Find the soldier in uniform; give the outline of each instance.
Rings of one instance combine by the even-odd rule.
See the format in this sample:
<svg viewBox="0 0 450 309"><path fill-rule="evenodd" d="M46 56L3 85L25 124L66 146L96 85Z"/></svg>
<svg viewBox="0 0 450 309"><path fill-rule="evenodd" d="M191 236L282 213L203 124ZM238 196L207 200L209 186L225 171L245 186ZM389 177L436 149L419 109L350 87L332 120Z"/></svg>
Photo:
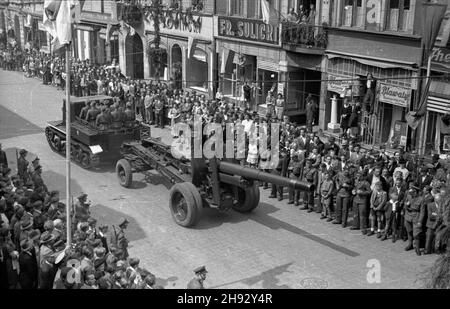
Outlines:
<svg viewBox="0 0 450 309"><path fill-rule="evenodd" d="M102 107L100 114L98 114L96 118L95 125L99 130L107 130L109 126L108 117L107 119L106 111L106 107Z"/></svg>
<svg viewBox="0 0 450 309"><path fill-rule="evenodd" d="M368 200L371 193L370 185L368 181L364 179L362 172L357 172L355 175L356 178L354 188L352 191L352 195L354 196L353 201L354 221L354 225L350 230L356 230L361 229L363 235L367 234L368 221L369 217L369 209Z"/></svg>
<svg viewBox="0 0 450 309"><path fill-rule="evenodd" d="M86 115L86 116L85 120L91 124L94 125L98 115L100 112L97 108L96 104L95 102L91 102L91 106Z"/></svg>
<svg viewBox="0 0 450 309"><path fill-rule="evenodd" d="M122 127L123 121L122 115L119 111L118 109L118 105L114 104L111 108L111 124L113 129L119 129Z"/></svg>
<svg viewBox="0 0 450 309"><path fill-rule="evenodd" d="M316 188L317 184L317 170L316 168L312 166L314 160L310 158L306 159L306 164L304 168L301 176L303 181L313 184ZM300 209L305 210L307 209L309 213L314 211L314 196L315 190L312 191L304 192L304 206Z"/></svg>
<svg viewBox="0 0 450 309"><path fill-rule="evenodd" d="M290 171L289 178L297 180L299 180L301 173L303 165L304 155L303 157L303 152L299 151L295 152L296 151L292 151L291 160L289 164L289 169ZM293 204L297 207L299 205L300 191L289 188L289 199L288 204Z"/></svg>
<svg viewBox="0 0 450 309"><path fill-rule="evenodd" d="M159 98L155 100L154 106L156 118L156 127L164 128L164 105L163 101Z"/></svg>
<svg viewBox="0 0 450 309"><path fill-rule="evenodd" d="M414 248L417 255L421 255L420 249L419 245L420 235L422 231L422 225L424 218L426 205L423 202L423 198L419 195L420 189L417 187L412 185L406 198L405 207L404 223L407 233L408 240L408 244L404 251L412 250Z"/></svg>
<svg viewBox="0 0 450 309"><path fill-rule="evenodd" d="M350 205L351 193L353 188L352 183L349 172L346 168L342 171L337 174L336 181L335 181L337 189L336 206L336 217L332 224L341 224L345 228L347 224L348 212Z"/></svg>
<svg viewBox="0 0 450 309"><path fill-rule="evenodd" d="M79 118L84 120L85 118L86 120L86 117L91 105L91 102L90 101L86 101L85 104L85 106L81 109L80 113Z"/></svg>
<svg viewBox="0 0 450 309"><path fill-rule="evenodd" d="M42 168L41 166L37 166L35 169L35 171L32 176L32 180L34 184L34 188L38 189L39 188L43 188L45 192L48 192L48 190L42 178Z"/></svg>
<svg viewBox="0 0 450 309"><path fill-rule="evenodd" d="M17 161L17 164L18 174L23 183L26 183L30 177L28 173L28 167L29 163L26 159L26 156L28 152L24 149L22 149L19 151L19 155L20 155Z"/></svg>
<svg viewBox="0 0 450 309"><path fill-rule="evenodd" d="M203 283L206 278L207 271L205 267L206 266L203 266L196 268L194 271L196 278L194 278L188 283L187 288L188 289L204 289L204 287Z"/></svg>
<svg viewBox="0 0 450 309"><path fill-rule="evenodd" d="M287 175L288 168L290 159L290 152L289 154L287 148L283 139L280 139L279 150L280 148L279 155L279 159L277 167L273 169L273 173L277 175L281 175L282 177L286 177ZM282 186L278 186L274 184L271 184L271 193L269 197L270 198L276 198L278 192L278 201L282 201L283 199L283 188Z"/></svg>
<svg viewBox="0 0 450 309"><path fill-rule="evenodd" d="M332 208L333 200L334 186L334 182L332 178L332 171L325 170L324 174L324 178L320 185L319 191L320 197L319 195L320 202L322 206L322 214L320 219L326 219L327 217L327 222L332 221Z"/></svg>
<svg viewBox="0 0 450 309"><path fill-rule="evenodd" d="M129 223L129 221L125 219L122 219L121 223L118 225L119 229L116 229L115 225L114 227L113 225L113 232L110 239L110 244L115 247L121 251L121 256L117 257L122 260L126 260L128 257L128 240L127 240L125 235L125 231Z"/></svg>
<svg viewBox="0 0 450 309"><path fill-rule="evenodd" d="M136 115L131 103L127 103L126 105L125 116L125 122L127 126L127 127L132 126L132 125L136 119Z"/></svg>
<svg viewBox="0 0 450 309"><path fill-rule="evenodd" d="M87 222L87 221L90 216L90 212L89 208L91 203L87 201L87 194L83 193L78 197L78 201L75 204L75 217L74 224L76 227L79 223L83 222Z"/></svg>

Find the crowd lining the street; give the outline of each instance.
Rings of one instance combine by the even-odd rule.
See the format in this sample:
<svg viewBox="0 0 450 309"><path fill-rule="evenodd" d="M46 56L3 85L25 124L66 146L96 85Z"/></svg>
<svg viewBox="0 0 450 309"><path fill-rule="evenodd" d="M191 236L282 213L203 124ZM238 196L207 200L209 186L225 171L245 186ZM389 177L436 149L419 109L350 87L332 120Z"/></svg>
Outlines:
<svg viewBox="0 0 450 309"><path fill-rule="evenodd" d="M269 172L314 184L316 189L310 193L288 190L288 205L303 206L298 209L321 213L320 219L355 230L361 230L362 234L369 236L375 235L381 242L389 238L394 242L398 240L408 241L405 250L414 250L418 255L444 252L447 247L450 222L450 166L437 155L429 162L412 153L405 153L402 147L392 156L383 149L376 151L367 150L360 146L352 130L345 129L357 127L357 115L353 115L352 111L359 113L360 109L349 109L348 118L340 121L345 131L338 146L333 136L324 141L321 132L312 132L318 109L317 104L312 96L308 98L306 108L306 127L290 122L288 117L283 115L283 95L270 91L267 97L267 111L264 116L249 110L249 98L245 97L246 102L244 106L222 100L220 94L214 99L207 99L205 95L179 89L173 81L166 83L125 78L117 67L96 66L86 61L74 60L72 64L71 93L76 96L106 94L115 98L115 104L126 106L130 119L138 118L141 122L164 128L169 122L172 127L176 122L192 123L195 116L200 116L205 123L216 123L224 125L230 122L243 126L247 136L251 135L257 126L276 122L280 124L280 161L277 167ZM64 74L64 60L36 53L26 56L22 68L26 77L40 76L45 84L51 84L64 89ZM257 146L249 144L242 164L257 168L262 159L258 154ZM285 199L283 188L272 184L270 198ZM114 106L99 106L95 103L86 106L98 110L97 114L111 113ZM44 196L42 207L46 207L45 198L49 193L25 181L21 186L30 187ZM33 211L32 205L37 201L28 199L28 210ZM44 70L36 70L36 63L44 63ZM9 216L15 216L21 209L18 205ZM262 188L269 188L270 184L261 183ZM102 126L114 125L110 122L105 121ZM143 282L149 276L139 275ZM20 196L14 203L21 205ZM132 275L136 267L130 265ZM119 286L123 277L118 276ZM52 219L65 221L62 217ZM21 243L16 243L16 247L22 247ZM93 227L87 224L87 230Z"/></svg>

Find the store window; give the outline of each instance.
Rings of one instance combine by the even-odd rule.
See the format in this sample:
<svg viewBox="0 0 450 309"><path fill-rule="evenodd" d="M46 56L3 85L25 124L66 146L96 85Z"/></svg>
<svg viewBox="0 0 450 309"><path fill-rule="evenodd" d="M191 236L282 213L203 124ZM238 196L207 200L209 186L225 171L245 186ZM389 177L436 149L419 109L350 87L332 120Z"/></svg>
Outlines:
<svg viewBox="0 0 450 309"><path fill-rule="evenodd" d="M197 47L192 54L189 60L189 73L187 79L187 83L191 89L192 88L202 91L208 91L208 56L206 52L198 48Z"/></svg>
<svg viewBox="0 0 450 309"><path fill-rule="evenodd" d="M410 0L392 0L388 2L388 6L387 10L388 16L388 22L387 29L393 31L408 31L412 29L412 14L410 9L411 5Z"/></svg>

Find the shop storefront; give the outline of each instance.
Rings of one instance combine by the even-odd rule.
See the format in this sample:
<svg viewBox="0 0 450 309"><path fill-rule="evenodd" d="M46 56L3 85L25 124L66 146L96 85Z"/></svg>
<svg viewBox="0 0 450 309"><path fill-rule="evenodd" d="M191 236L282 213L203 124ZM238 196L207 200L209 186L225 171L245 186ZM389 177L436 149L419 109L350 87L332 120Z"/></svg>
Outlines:
<svg viewBox="0 0 450 309"><path fill-rule="evenodd" d="M431 155L435 153L440 154L444 153L449 154L450 152L450 83L447 81L432 81L427 103L427 116L425 120L426 131L425 150L425 155Z"/></svg>
<svg viewBox="0 0 450 309"><path fill-rule="evenodd" d="M172 79L178 87L196 91L199 94L203 94L209 97L213 95L213 86L215 62L215 47L213 44L213 17L195 12L193 18L190 22L185 23L186 17L186 12L168 11L164 13L165 18L160 20L160 38L159 51L155 49L154 43L155 35L152 20L144 19L145 39L146 42L145 51L148 55L148 72L145 78L167 81ZM155 53L159 53L159 57L155 57Z"/></svg>
<svg viewBox="0 0 450 309"><path fill-rule="evenodd" d="M321 122L324 130L334 133L343 133L340 129L341 117L344 98L348 99L352 104L363 101L366 89L364 84L368 74L372 74L376 82L375 95L373 103L373 116L361 113L359 120L359 135L362 143L370 147L384 145L388 148L397 148L401 146L406 147L406 136L399 137L397 130L403 133L406 125L405 117L413 101L415 84L413 79L414 71L408 69L401 65L370 60L354 57L339 57L335 55L328 55L326 67L327 90L322 103L324 107L324 116ZM336 104L336 113L333 124L332 103Z"/></svg>
<svg viewBox="0 0 450 309"><path fill-rule="evenodd" d="M245 96L250 97L249 107L253 110L259 110L263 113L266 106L266 99L270 90L275 96L279 93L285 95L285 86L283 82L285 75L281 70L280 63L286 62L286 52L281 49L278 26L269 25L260 20L255 20L220 16L217 17L216 48L219 60L219 91L223 98L237 103L243 106ZM244 87L250 89L244 94Z"/></svg>

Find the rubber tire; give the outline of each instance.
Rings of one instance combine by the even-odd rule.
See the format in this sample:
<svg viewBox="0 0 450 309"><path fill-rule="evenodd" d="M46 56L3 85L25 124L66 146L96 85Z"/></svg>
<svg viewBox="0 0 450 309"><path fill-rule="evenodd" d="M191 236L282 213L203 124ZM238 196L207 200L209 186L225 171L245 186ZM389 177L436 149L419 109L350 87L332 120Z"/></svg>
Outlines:
<svg viewBox="0 0 450 309"><path fill-rule="evenodd" d="M170 191L169 205L172 217L177 224L184 227L193 227L199 222L203 208L202 199L198 190L193 184L188 182L178 183L173 186ZM185 219L181 221L176 217L173 209L174 205L174 199L177 194L181 194L185 200L187 205L187 214Z"/></svg>
<svg viewBox="0 0 450 309"><path fill-rule="evenodd" d="M260 198L260 194L259 187L255 182L252 186L247 188L247 189L238 188L241 192L239 193L244 194L245 194L245 199L236 206L231 207L236 211L242 213L248 213L254 210L259 204Z"/></svg>
<svg viewBox="0 0 450 309"><path fill-rule="evenodd" d="M124 159L121 159L117 162L116 167L116 174L118 178L120 185L126 188L130 188L132 184L133 180L132 181L133 175L130 162ZM122 181L122 180L119 175L119 169L121 168L124 170L125 174L125 181Z"/></svg>

